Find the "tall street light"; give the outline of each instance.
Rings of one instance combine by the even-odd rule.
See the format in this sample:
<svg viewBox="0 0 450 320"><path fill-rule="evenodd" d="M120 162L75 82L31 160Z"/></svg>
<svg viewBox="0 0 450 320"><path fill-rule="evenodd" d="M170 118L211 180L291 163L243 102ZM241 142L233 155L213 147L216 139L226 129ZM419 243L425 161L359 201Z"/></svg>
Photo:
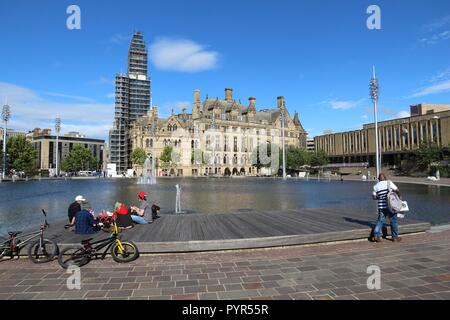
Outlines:
<svg viewBox="0 0 450 320"><path fill-rule="evenodd" d="M7 131L7 124L9 120L10 116L10 108L8 104L7 103L7 98L5 98L5 105L3 106L2 113L2 117L4 125L3 132L4 130L3 143L3 164L2 179L5 179L6 171L6 161L7 155L6 155Z"/></svg>
<svg viewBox="0 0 450 320"><path fill-rule="evenodd" d="M282 157L283 165L282 163L283 173L283 180L286 180L286 163L285 144L285 103L283 99L283 103L281 109L282 128Z"/></svg>
<svg viewBox="0 0 450 320"><path fill-rule="evenodd" d="M379 95L379 85L378 80L376 77L375 71L375 67L373 67L373 73L372 78L370 82L370 95L373 102L374 108L375 133L375 137L376 159L376 167L377 177L379 176L380 172L381 163L380 162L380 156L379 151L380 153L379 144L378 119L377 112L377 103Z"/></svg>
<svg viewBox="0 0 450 320"><path fill-rule="evenodd" d="M61 120L58 116L55 120L55 124L56 140L56 175L58 178L59 174L59 137L61 129Z"/></svg>

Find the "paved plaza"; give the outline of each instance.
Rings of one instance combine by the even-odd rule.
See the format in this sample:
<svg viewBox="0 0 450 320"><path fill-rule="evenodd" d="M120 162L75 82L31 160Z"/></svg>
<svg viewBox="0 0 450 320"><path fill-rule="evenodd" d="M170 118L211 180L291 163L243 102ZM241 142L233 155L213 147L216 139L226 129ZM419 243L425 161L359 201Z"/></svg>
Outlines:
<svg viewBox="0 0 450 320"><path fill-rule="evenodd" d="M34 265L27 259L0 262L0 299L165 299L169 300L188 299L214 300L239 299L353 299L450 299L450 230L435 233L427 233L405 236L402 243L393 243L389 240L376 244L365 241L319 245L221 252L145 255L132 263L124 265L116 264L110 257L103 261L94 261L81 269L81 290L69 290L66 285L69 274L60 268L56 261L42 265ZM372 290L367 287L367 267L375 265L381 268L381 290Z"/></svg>

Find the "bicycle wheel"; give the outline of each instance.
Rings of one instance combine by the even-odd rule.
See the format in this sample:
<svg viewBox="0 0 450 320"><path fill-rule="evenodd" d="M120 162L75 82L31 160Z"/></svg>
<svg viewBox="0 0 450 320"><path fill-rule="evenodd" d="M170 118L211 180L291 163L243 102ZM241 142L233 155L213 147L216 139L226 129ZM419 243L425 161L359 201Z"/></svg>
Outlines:
<svg viewBox="0 0 450 320"><path fill-rule="evenodd" d="M68 247L60 251L58 258L58 262L62 268L66 269L71 266L76 266L80 267L85 265L90 261L90 257L89 253L87 253L83 247Z"/></svg>
<svg viewBox="0 0 450 320"><path fill-rule="evenodd" d="M30 260L34 263L45 263L51 261L58 253L58 246L56 242L52 240L48 239L43 239L42 247L40 244L40 240L35 241L29 246L28 251L28 256Z"/></svg>
<svg viewBox="0 0 450 320"><path fill-rule="evenodd" d="M111 254L114 260L115 261L119 263L126 263L131 262L137 259L139 255L139 252L137 247L133 242L129 241L121 241L123 248L124 249L122 253L120 253L119 248L117 242L112 246L111 250Z"/></svg>
<svg viewBox="0 0 450 320"><path fill-rule="evenodd" d="M11 251L9 246L1 246L0 249L0 259L1 259L5 256L10 255Z"/></svg>

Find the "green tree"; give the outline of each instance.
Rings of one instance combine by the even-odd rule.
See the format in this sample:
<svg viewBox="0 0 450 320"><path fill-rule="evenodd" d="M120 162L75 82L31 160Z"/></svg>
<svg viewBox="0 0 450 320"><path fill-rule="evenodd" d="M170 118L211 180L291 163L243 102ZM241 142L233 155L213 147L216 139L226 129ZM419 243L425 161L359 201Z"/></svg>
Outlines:
<svg viewBox="0 0 450 320"><path fill-rule="evenodd" d="M160 157L160 161L163 168L169 168L172 164L172 159L173 147L171 146L165 146L163 150L162 154Z"/></svg>
<svg viewBox="0 0 450 320"><path fill-rule="evenodd" d="M62 161L61 166L61 170L68 172L84 171L91 170L96 170L98 165L97 160L92 154L92 153L89 149L84 147L80 145L75 145L65 160Z"/></svg>
<svg viewBox="0 0 450 320"><path fill-rule="evenodd" d="M144 165L145 161L147 158L147 156L144 149L140 148L137 148L132 151L131 156L132 163L141 167Z"/></svg>
<svg viewBox="0 0 450 320"><path fill-rule="evenodd" d="M313 166L323 166L329 163L329 159L328 156L325 151L321 150L319 150L316 152L311 154L310 165Z"/></svg>
<svg viewBox="0 0 450 320"><path fill-rule="evenodd" d="M293 146L289 146L286 151L286 167L291 170L296 170L305 165L309 165L311 161L312 154L301 148ZM282 153L281 156L281 160L279 161L282 161Z"/></svg>
<svg viewBox="0 0 450 320"><path fill-rule="evenodd" d="M24 136L19 136L15 137L11 137L7 142L7 151L9 166L9 168L20 172L24 172L28 176L35 174L37 170L36 163L36 152L32 144L28 142Z"/></svg>
<svg viewBox="0 0 450 320"><path fill-rule="evenodd" d="M418 166L422 169L429 170L432 163L438 161L443 160L445 151L444 148L439 147L436 142L422 142L416 152L416 162Z"/></svg>

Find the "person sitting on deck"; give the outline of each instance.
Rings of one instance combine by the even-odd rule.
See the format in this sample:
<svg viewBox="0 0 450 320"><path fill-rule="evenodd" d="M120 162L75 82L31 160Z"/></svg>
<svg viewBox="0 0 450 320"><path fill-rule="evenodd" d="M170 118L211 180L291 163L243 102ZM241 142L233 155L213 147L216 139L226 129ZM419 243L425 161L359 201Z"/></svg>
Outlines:
<svg viewBox="0 0 450 320"><path fill-rule="evenodd" d="M99 229L96 219L94 218L93 211L90 209L84 209L76 213L75 220L75 233L78 234L91 234L97 232Z"/></svg>
<svg viewBox="0 0 450 320"><path fill-rule="evenodd" d="M114 210L114 214L113 216L116 221L119 228L120 229L128 229L133 227L133 221L131 217L130 210L125 204L118 202L116 202Z"/></svg>
<svg viewBox="0 0 450 320"><path fill-rule="evenodd" d="M147 221L146 216L146 212L149 206L147 200L147 195L143 192L139 192L138 195L138 200L140 201L140 205L139 207L133 206L131 206L131 217L134 223L139 224L151 224L153 221L153 216L151 216Z"/></svg>
<svg viewBox="0 0 450 320"><path fill-rule="evenodd" d="M66 228L73 226L74 224L75 215L80 211L82 210L81 205L86 202L86 200L83 196L79 195L78 195L73 203L71 203L68 209L68 215L69 223L70 224L66 225Z"/></svg>

